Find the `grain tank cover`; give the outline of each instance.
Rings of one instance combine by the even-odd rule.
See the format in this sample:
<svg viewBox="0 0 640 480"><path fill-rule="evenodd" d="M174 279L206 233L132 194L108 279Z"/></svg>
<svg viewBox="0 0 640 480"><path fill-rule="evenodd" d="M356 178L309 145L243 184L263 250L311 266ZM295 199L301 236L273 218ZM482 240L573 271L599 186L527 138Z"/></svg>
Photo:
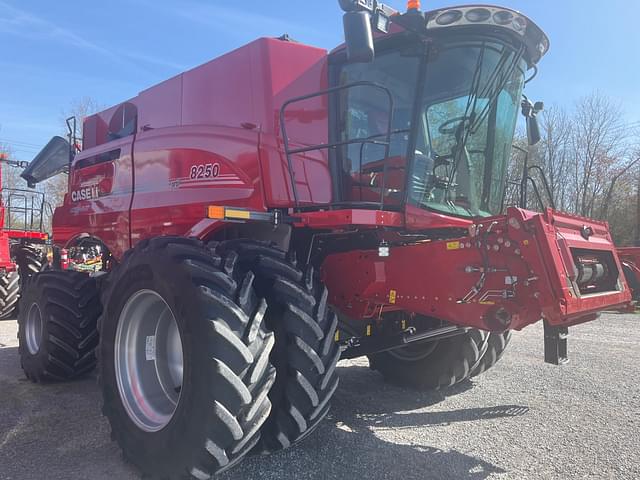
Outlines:
<svg viewBox="0 0 640 480"><path fill-rule="evenodd" d="M55 136L50 141L21 174L21 177L26 180L30 188L34 188L36 184L55 176L65 171L69 166L71 148L69 142L61 137Z"/></svg>

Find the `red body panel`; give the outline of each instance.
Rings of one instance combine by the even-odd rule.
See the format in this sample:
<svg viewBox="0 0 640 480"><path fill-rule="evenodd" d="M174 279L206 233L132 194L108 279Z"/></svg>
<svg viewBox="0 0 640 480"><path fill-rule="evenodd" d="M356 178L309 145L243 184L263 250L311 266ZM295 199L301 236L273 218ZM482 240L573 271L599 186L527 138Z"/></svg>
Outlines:
<svg viewBox="0 0 640 480"><path fill-rule="evenodd" d="M39 243L44 242L49 239L49 235L40 231L24 230L6 229L5 226L12 227L11 221L5 223L6 218L5 215L4 195L0 194L0 272L16 271L16 265L11 253L11 240L17 240L34 241ZM0 165L0 192L2 189L2 165ZM27 216L27 202L25 198L23 213ZM6 161L6 157L0 155L0 160ZM0 193L7 193L7 190ZM9 193L13 190L9 188Z"/></svg>
<svg viewBox="0 0 640 480"><path fill-rule="evenodd" d="M15 265L12 261L10 253L9 241L9 237L5 231L0 231L0 271L11 271L15 269ZM5 221L5 209L2 204L2 200L0 196L0 225L4 227ZM0 186L1 182L2 168L0 168Z"/></svg>
<svg viewBox="0 0 640 480"><path fill-rule="evenodd" d="M6 232L0 232L0 272L5 271L15 271L16 266L11 257L10 246L9 241L9 237Z"/></svg>
<svg viewBox="0 0 640 480"><path fill-rule="evenodd" d="M242 206L254 209L264 209L264 200L261 187L257 145L259 134L253 131L220 127L184 127L180 129L168 129L154 130L140 134L136 141L135 166L135 193L132 206L131 221L132 244L142 239L162 235L184 235L203 219L206 205L213 201L232 206ZM202 178L190 179L190 170L194 165L203 167ZM205 168L211 168L211 174L204 172Z"/></svg>
<svg viewBox="0 0 640 480"><path fill-rule="evenodd" d="M369 318L379 315L384 311L397 309L443 319L453 323L491 330L520 329L545 317L552 325L569 325L582 322L605 307L620 306L630 302L630 294L623 277L619 273L617 291L581 296L570 280L574 267L572 258L562 259L562 249L573 248L611 252L613 248L605 225L549 211L542 215L511 208L506 216L484 220L476 236L450 241L435 241L391 248L391 256L380 258L377 251L355 251L330 255L323 265L323 278L330 287L331 302L352 318ZM500 324L494 316L499 309L505 309L511 318L508 325ZM481 275L479 268L490 270L483 285L475 295L471 295ZM576 234L586 224L595 230L588 241ZM481 250L485 250L486 262L483 256ZM616 258L617 268L622 271Z"/></svg>
<svg viewBox="0 0 640 480"><path fill-rule="evenodd" d="M207 205L215 203L264 211L271 207L286 207L292 204L291 186L278 125L280 107L285 101L295 96L328 88L327 51L313 47L272 39L262 39L144 91L125 104L138 113L136 132L122 139L108 141L109 130L122 114L122 106L110 108L85 120L84 151L76 157L64 205L55 211L53 235L59 245L68 246L78 237L88 235L100 239L117 258L141 239L159 235L207 235L220 223L204 220ZM295 175L302 205L331 202L331 179L325 153L310 153L293 159ZM325 98L303 102L289 111L287 117L289 131L301 144L326 142L328 138L328 110ZM88 158L121 149L117 157L92 166L78 168ZM190 178L191 168L211 165L211 174ZM89 198L73 198L72 193L93 188L96 193Z"/></svg>
<svg viewBox="0 0 640 480"><path fill-rule="evenodd" d="M132 196L132 159L133 137L129 137L87 149L77 155L72 164L68 192L65 196L64 205L55 210L53 221L53 236L63 247L79 237L87 235L101 239L115 255L119 256L130 248L130 207ZM114 159L82 167L103 155L118 151ZM80 197L84 193L86 198Z"/></svg>
<svg viewBox="0 0 640 480"><path fill-rule="evenodd" d="M49 234L37 231L8 230L5 230L5 232L9 238L30 240L45 241L49 239Z"/></svg>
<svg viewBox="0 0 640 480"><path fill-rule="evenodd" d="M618 248L617 251L619 256L622 261L627 262L634 267L640 272L640 247L625 247L623 248Z"/></svg>
<svg viewBox="0 0 640 480"><path fill-rule="evenodd" d="M621 260L630 273L633 278L629 280L632 286L634 300L637 302L640 300L640 288L637 287L640 283L640 247L627 247L618 249L618 254ZM635 307L630 307L630 310L635 311Z"/></svg>

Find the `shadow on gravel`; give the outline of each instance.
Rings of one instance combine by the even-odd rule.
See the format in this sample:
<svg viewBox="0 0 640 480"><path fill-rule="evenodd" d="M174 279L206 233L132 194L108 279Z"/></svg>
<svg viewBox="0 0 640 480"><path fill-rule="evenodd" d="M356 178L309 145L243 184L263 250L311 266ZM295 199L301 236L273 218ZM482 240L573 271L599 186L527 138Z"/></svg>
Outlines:
<svg viewBox="0 0 640 480"><path fill-rule="evenodd" d="M18 347L14 346L9 347L4 344L0 341L0 378L16 371L16 368L20 368L20 362L19 358Z"/></svg>
<svg viewBox="0 0 640 480"><path fill-rule="evenodd" d="M294 479L298 480L351 479L377 480L395 478L406 480L418 480L451 478L469 480L484 480L492 475L508 473L501 467L453 449L446 450L420 443L419 427L444 426L458 422L470 422L525 415L529 410L527 406L509 405L487 408L475 408L447 411L412 411L439 404L448 396L462 394L474 386L468 382L443 392L417 392L385 384L379 375L363 366L339 367L341 384L334 398L332 411L317 432L293 449L266 457L249 458L237 468L221 477L225 480L258 479ZM409 433L403 432L411 428L417 428ZM390 436L395 440L389 441L384 438Z"/></svg>
<svg viewBox="0 0 640 480"><path fill-rule="evenodd" d="M341 385L336 395L331 413L316 432L298 446L283 452L265 457L252 457L219 478L227 480L316 480L345 479L378 480L393 478L416 480L451 478L470 480L483 480L493 475L507 472L501 467L449 447L438 448L425 442L420 427L440 427L459 422L473 422L526 414L527 407L507 406L440 411L431 411L427 408L446 399L442 393L409 391L385 384L379 375L365 367L353 366L348 368L340 367ZM0 464L7 462L15 474L14 478L42 478L46 471L54 478L76 479L85 478L111 478L106 472L118 472L117 479L132 480L138 477L124 464L116 445L109 440L108 427L99 412L100 396L94 377L67 384L34 385L25 380L20 369L17 347L0 348ZM28 448L43 452L48 462L21 462L18 452ZM449 390L446 395L461 394L471 387L471 383ZM56 438L56 446L52 446L50 438Z"/></svg>

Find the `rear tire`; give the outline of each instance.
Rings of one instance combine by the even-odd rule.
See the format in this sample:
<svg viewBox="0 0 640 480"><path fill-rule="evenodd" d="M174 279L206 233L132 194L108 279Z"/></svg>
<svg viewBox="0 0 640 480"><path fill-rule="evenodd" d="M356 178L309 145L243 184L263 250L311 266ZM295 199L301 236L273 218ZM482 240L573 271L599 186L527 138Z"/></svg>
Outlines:
<svg viewBox="0 0 640 480"><path fill-rule="evenodd" d="M10 272L0 275L0 320L11 318L14 314L19 300L20 288L19 274L16 272Z"/></svg>
<svg viewBox="0 0 640 480"><path fill-rule="evenodd" d="M263 322L267 302L255 296L252 273L242 274L237 266L237 254L230 253L222 257L211 254L199 241L178 237L164 237L143 241L125 255L122 262L110 275L104 297L106 308L101 320L100 375L104 403L103 410L111 425L113 438L119 443L126 459L151 478L184 478L207 479L239 462L259 441L261 427L271 411L268 393L275 380L275 369L269 364L269 356L275 340ZM175 324L172 336L160 337L162 317ZM147 311L139 298L149 297Z"/></svg>
<svg viewBox="0 0 640 480"><path fill-rule="evenodd" d="M435 342L428 342L401 348L395 351L384 352L368 356L371 368L380 372L387 382L402 386L420 389L432 389L439 390L447 388L466 380L474 369L479 363L485 351L487 332L473 329L465 333Z"/></svg>
<svg viewBox="0 0 640 480"><path fill-rule="evenodd" d="M267 299L269 306L266 315L266 323L275 331L276 343L271 359L277 370L276 382L269 395L273 406L272 413L262 429L262 440L256 450L263 454L288 448L301 441L317 428L330 409L330 402L339 384L336 367L340 357L340 350L334 339L337 323L337 317L327 304L328 294L327 289L315 276L312 268L303 269L298 266L296 259L273 244L248 240L227 241L217 246L219 252L237 252L243 269L256 274L256 290Z"/></svg>
<svg viewBox="0 0 640 480"><path fill-rule="evenodd" d="M75 379L92 371L96 365L95 351L98 344L97 319L101 312L101 308L96 281L87 275L70 271L51 271L41 273L33 277L31 284L23 291L18 319L19 350L22 367L28 379L34 382L65 381Z"/></svg>
<svg viewBox="0 0 640 480"><path fill-rule="evenodd" d="M487 348L485 353L478 364L471 373L470 377L475 377L485 372L497 364L502 357L511 339L512 335L511 331L507 331L502 333L498 333L490 332L487 341Z"/></svg>
<svg viewBox="0 0 640 480"><path fill-rule="evenodd" d="M42 254L37 248L26 245L21 245L16 248L15 253L16 264L18 265L18 271L20 275L20 288L25 288L34 276L42 270L43 264Z"/></svg>

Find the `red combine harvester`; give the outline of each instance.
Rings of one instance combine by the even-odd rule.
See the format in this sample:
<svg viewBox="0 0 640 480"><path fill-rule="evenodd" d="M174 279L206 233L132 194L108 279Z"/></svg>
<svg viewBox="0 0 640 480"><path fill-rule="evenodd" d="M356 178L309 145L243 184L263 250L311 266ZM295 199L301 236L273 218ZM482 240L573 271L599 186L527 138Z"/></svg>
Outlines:
<svg viewBox="0 0 640 480"><path fill-rule="evenodd" d="M42 268L42 248L48 240L48 234L43 232L44 210L47 206L43 194L29 190L2 188L2 169L0 169L0 319L5 319L13 315L19 299L21 286L25 285L31 277ZM5 165L17 168L25 168L27 162L10 160L6 154L0 152L0 167Z"/></svg>
<svg viewBox="0 0 640 480"><path fill-rule="evenodd" d="M22 298L19 321L20 354L26 375L34 381L68 380L94 369L98 352L105 414L126 457L150 477L203 479L232 466L250 451L269 452L290 446L307 436L325 416L338 383L335 366L340 358L366 357L390 381L425 388L444 388L484 372L499 360L513 331L544 320L546 361L557 364L566 360L567 327L595 319L600 310L623 307L632 298L606 224L549 210L542 215L511 207L503 214L506 169L519 110L527 117L531 144L540 139L535 116L542 106L521 100L524 83L550 46L544 33L527 17L503 7L467 6L422 13L414 0L405 14L372 0L343 0L346 45L331 52L297 43L288 38L262 39L171 79L84 121L83 150L68 163L69 142L56 137L22 175L33 185L69 167L69 189L63 205L55 211L53 230L57 251L99 259L94 274L59 269L60 252L51 270L38 275Z"/></svg>
<svg viewBox="0 0 640 480"><path fill-rule="evenodd" d="M640 302L640 247L626 247L618 249L618 254L622 263L622 267L628 284L632 292L634 302Z"/></svg>

